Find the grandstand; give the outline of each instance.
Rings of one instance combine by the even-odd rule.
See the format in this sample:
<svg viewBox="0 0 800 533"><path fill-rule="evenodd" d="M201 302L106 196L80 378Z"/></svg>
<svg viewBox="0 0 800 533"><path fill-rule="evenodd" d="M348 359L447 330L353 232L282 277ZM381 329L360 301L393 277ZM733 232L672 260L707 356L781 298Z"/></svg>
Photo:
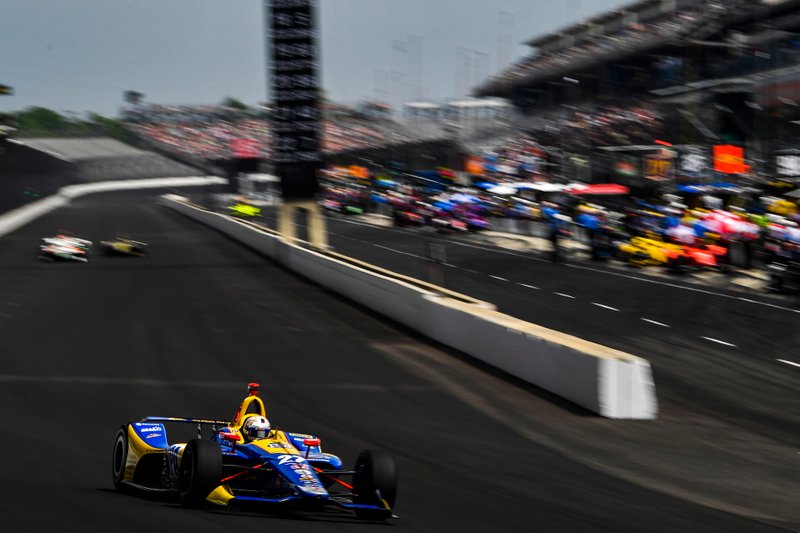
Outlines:
<svg viewBox="0 0 800 533"><path fill-rule="evenodd" d="M656 146L656 141L707 148L721 143L743 146L754 175L765 178L776 173L775 155L779 150L796 149L800 103L800 0L643 0L528 41L532 52L475 89L476 96L508 98L520 114L514 127L530 132L541 142L565 153L561 160L584 160L592 167L591 180L613 179L617 161L608 161L608 153L623 154L624 150L608 151L601 148ZM563 163L559 173L574 176L577 170Z"/></svg>
<svg viewBox="0 0 800 533"><path fill-rule="evenodd" d="M188 176L197 175L198 170L155 153L139 149L110 138L102 137L88 137L71 139L53 138L28 138L15 140L13 144L26 147L45 157L59 161L62 168L61 172L69 175L69 179L79 182L106 181L110 180Z"/></svg>
<svg viewBox="0 0 800 533"><path fill-rule="evenodd" d="M179 157L197 160L224 160L239 156L236 144L245 141L248 147L247 157L268 160L271 154L270 107L262 106L242 110L218 106L185 106L147 104L133 106L123 112L123 118L127 127L144 141ZM337 153L355 150L377 148L413 140L413 133L391 119L390 115L377 112L375 108L360 110L339 104L325 103L323 107L323 125L322 140L323 150L328 153Z"/></svg>
<svg viewBox="0 0 800 533"><path fill-rule="evenodd" d="M507 100L498 98L466 99L448 101L442 104L424 101L414 101L405 103L403 113L404 125L418 138L436 138L447 137L458 139L462 144L471 145L506 134L512 118L513 108Z"/></svg>

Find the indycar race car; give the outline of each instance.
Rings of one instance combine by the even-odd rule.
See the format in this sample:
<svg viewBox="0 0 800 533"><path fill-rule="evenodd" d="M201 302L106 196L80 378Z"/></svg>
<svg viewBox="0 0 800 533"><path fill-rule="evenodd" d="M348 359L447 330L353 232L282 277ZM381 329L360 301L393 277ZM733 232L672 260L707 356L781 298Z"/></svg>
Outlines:
<svg viewBox="0 0 800 533"><path fill-rule="evenodd" d="M343 188L333 188L325 191L324 195L320 202L321 207L327 210L332 211L346 215L356 214L357 215L364 214L366 202L365 192L358 190L354 190Z"/></svg>
<svg viewBox="0 0 800 533"><path fill-rule="evenodd" d="M242 202L238 202L228 208L229 214L233 216L246 217L257 217L261 215L261 208L247 203Z"/></svg>
<svg viewBox="0 0 800 533"><path fill-rule="evenodd" d="M312 435L285 431L269 427L263 400L258 396L259 384L251 383L248 387L249 394L242 402L232 422L191 418L151 417L121 426L115 438L112 457L112 481L118 490L135 489L148 493L163 493L176 495L181 504L188 507L250 505L288 506L302 510L317 510L330 506L353 510L357 518L371 520L394 518L393 507L397 490L397 471L393 458L384 452L374 450L361 452L352 471L343 470L340 457L322 452L320 438ZM165 426L169 423L183 423L197 425L198 437L183 443L169 443ZM203 428L211 428L206 438L201 435Z"/></svg>
<svg viewBox="0 0 800 533"><path fill-rule="evenodd" d="M618 254L621 259L634 266L663 265L674 271L680 271L686 268L718 267L718 260L724 257L728 251L723 247L716 245L702 245L696 246L680 245L644 237L634 237L627 243L623 243L618 246Z"/></svg>
<svg viewBox="0 0 800 533"><path fill-rule="evenodd" d="M142 257L147 256L147 244L129 238L118 234L114 239L106 241L101 241L100 245L107 255L130 255Z"/></svg>
<svg viewBox="0 0 800 533"><path fill-rule="evenodd" d="M63 234L60 234L55 236L42 238L39 244L38 258L51 261L64 260L84 262L88 262L91 254L91 241Z"/></svg>

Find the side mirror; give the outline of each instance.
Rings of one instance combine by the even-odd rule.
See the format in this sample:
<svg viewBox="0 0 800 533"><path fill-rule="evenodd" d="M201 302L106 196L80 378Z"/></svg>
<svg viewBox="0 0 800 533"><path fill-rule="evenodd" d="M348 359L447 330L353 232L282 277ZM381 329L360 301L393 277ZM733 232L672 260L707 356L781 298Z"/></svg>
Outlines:
<svg viewBox="0 0 800 533"><path fill-rule="evenodd" d="M303 440L303 444L306 446L306 450L305 457L308 458L312 446L320 446L321 440L318 438L307 438Z"/></svg>
<svg viewBox="0 0 800 533"><path fill-rule="evenodd" d="M233 433L226 431L220 431L219 434L222 438L228 441L237 442L241 440L242 436L238 433Z"/></svg>

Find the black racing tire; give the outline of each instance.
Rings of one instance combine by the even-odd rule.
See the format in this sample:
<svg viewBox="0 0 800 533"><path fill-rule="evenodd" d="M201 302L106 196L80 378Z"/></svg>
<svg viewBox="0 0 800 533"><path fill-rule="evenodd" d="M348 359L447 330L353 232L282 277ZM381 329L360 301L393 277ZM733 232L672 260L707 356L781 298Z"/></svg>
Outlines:
<svg viewBox="0 0 800 533"><path fill-rule="evenodd" d="M353 482L353 502L357 504L383 506L385 502L389 509L355 509L356 518L367 520L384 520L391 518L397 494L398 476L397 468L394 459L388 453L377 450L365 450L357 457Z"/></svg>
<svg viewBox="0 0 800 533"><path fill-rule="evenodd" d="M206 498L210 492L220 484L222 468L222 458L220 448L216 442L209 440L192 439L187 444L183 452L179 469L178 484L179 499L181 504L186 507L197 508L204 506Z"/></svg>
<svg viewBox="0 0 800 533"><path fill-rule="evenodd" d="M127 460L129 446L128 437L128 429L127 425L123 425L119 429L115 437L112 455L112 478L114 486L117 490L124 491L127 486L123 483Z"/></svg>
<svg viewBox="0 0 800 533"><path fill-rule="evenodd" d="M680 275L685 273L688 268L688 263L687 259L683 256L678 256L668 260L667 265L668 270L673 273Z"/></svg>
<svg viewBox="0 0 800 533"><path fill-rule="evenodd" d="M641 267L645 265L650 258L646 253L640 252L634 252L629 260L629 264L636 267Z"/></svg>

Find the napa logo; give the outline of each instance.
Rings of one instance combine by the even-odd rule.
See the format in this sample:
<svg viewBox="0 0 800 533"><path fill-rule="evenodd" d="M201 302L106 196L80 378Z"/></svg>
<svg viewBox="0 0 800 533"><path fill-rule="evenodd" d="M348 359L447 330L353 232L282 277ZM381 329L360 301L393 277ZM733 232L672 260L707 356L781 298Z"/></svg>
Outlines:
<svg viewBox="0 0 800 533"><path fill-rule="evenodd" d="M136 423L135 426L136 431L142 440L144 440L150 446L154 448L165 448L169 445L166 440L166 432L162 424L144 423Z"/></svg>

